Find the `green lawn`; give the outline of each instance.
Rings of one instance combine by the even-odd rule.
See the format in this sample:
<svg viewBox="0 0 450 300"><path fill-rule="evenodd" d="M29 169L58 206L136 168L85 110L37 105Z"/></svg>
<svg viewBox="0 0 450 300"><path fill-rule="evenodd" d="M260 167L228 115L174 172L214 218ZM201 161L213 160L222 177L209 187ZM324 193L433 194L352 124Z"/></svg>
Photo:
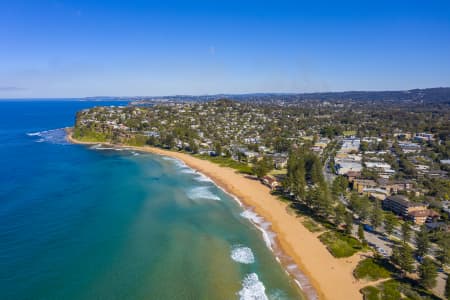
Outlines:
<svg viewBox="0 0 450 300"><path fill-rule="evenodd" d="M367 258L367 259L360 261L354 271L354 275L357 279L376 280L390 277L391 273L386 267L382 265L382 261L371 258Z"/></svg>
<svg viewBox="0 0 450 300"><path fill-rule="evenodd" d="M348 236L336 231L328 231L319 236L320 241L325 244L332 255L338 258L350 257L357 252L364 249L362 243L355 238Z"/></svg>
<svg viewBox="0 0 450 300"><path fill-rule="evenodd" d="M287 173L287 169L274 169L270 171L269 174L270 175L286 175Z"/></svg>

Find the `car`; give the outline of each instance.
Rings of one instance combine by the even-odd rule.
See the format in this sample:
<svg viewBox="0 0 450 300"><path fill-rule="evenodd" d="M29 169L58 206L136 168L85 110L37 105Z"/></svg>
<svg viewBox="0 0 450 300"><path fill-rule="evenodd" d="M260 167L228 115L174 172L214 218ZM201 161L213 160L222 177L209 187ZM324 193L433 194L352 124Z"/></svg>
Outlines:
<svg viewBox="0 0 450 300"><path fill-rule="evenodd" d="M371 226L367 224L364 224L363 227L365 231L369 232L373 232L374 230L375 229Z"/></svg>
<svg viewBox="0 0 450 300"><path fill-rule="evenodd" d="M389 238L385 236L381 236L380 239L384 241L390 241L390 239Z"/></svg>

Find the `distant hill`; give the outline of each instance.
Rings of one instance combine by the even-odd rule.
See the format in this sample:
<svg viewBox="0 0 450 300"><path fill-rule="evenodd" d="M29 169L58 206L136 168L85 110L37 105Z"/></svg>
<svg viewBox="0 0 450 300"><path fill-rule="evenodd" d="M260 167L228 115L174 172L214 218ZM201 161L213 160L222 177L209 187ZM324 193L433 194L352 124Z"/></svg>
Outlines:
<svg viewBox="0 0 450 300"><path fill-rule="evenodd" d="M111 100L154 101L160 102L161 101L208 101L226 98L241 101L284 101L288 102L293 101L309 101L313 100L326 101L399 101L426 102L437 102L450 104L450 87L440 87L438 88L416 89L400 91L356 91L334 92L302 93L262 93L240 94L227 94L205 95L184 95L162 96L146 96L118 97L108 96L88 97L83 100Z"/></svg>

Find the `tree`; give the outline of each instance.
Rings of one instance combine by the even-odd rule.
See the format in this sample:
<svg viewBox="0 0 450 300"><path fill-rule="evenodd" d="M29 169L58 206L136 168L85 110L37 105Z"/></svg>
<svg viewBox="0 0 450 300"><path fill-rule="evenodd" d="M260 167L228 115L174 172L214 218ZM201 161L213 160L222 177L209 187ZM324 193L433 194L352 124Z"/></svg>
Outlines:
<svg viewBox="0 0 450 300"><path fill-rule="evenodd" d="M295 170L293 172L293 188L294 192L299 198L304 199L305 195L306 195L305 190L306 185L305 172L305 166L303 156L300 156L298 159Z"/></svg>
<svg viewBox="0 0 450 300"><path fill-rule="evenodd" d="M363 224L359 224L358 229L358 238L362 241L366 240L365 239L364 232Z"/></svg>
<svg viewBox="0 0 450 300"><path fill-rule="evenodd" d="M374 228L375 229L381 225L383 220L383 212L381 208L380 203L378 200L375 200L375 203L372 210L371 215L370 222L371 224Z"/></svg>
<svg viewBox="0 0 450 300"><path fill-rule="evenodd" d="M437 270L435 265L432 259L431 259L427 257L425 258L424 258L418 270L419 272L419 278L420 276L419 282L424 288L431 289L436 285Z"/></svg>
<svg viewBox="0 0 450 300"><path fill-rule="evenodd" d="M344 176L340 175L334 179L334 180L332 184L331 191L333 196L336 198L340 195L343 194L348 186L348 181Z"/></svg>
<svg viewBox="0 0 450 300"><path fill-rule="evenodd" d="M438 258L443 265L446 264L450 264L450 234L446 232L438 239L437 244L440 246Z"/></svg>
<svg viewBox="0 0 450 300"><path fill-rule="evenodd" d="M255 175L259 178L261 178L265 176L269 172L270 172L273 166L273 163L271 159L266 157L264 157L264 158L256 162L253 167L253 171Z"/></svg>
<svg viewBox="0 0 450 300"><path fill-rule="evenodd" d="M214 150L215 148L214 152L215 150L215 155L220 156L221 156L222 151L221 144L217 142L216 144L215 142Z"/></svg>
<svg viewBox="0 0 450 300"><path fill-rule="evenodd" d="M318 197L315 204L315 209L319 215L321 215L327 218L330 214L332 206L332 204L328 188L325 182L323 182L318 188L317 186L318 193Z"/></svg>
<svg viewBox="0 0 450 300"><path fill-rule="evenodd" d="M336 226L339 226L344 220L346 212L345 206L343 204L339 203L338 204L335 208L334 213L334 221Z"/></svg>
<svg viewBox="0 0 450 300"><path fill-rule="evenodd" d="M384 227L386 234L390 235L391 234L392 234L395 227L398 223L398 221L396 217L393 213L389 212L390 213L386 213L384 219Z"/></svg>
<svg viewBox="0 0 450 300"><path fill-rule="evenodd" d="M450 275L448 275L446 281L445 290L445 294L446 298L450 298Z"/></svg>
<svg viewBox="0 0 450 300"><path fill-rule="evenodd" d="M423 225L420 230L421 231L417 232L416 236L417 252L416 250L417 255L422 257L426 255L428 252L430 245L430 243L427 229L425 225Z"/></svg>
<svg viewBox="0 0 450 300"><path fill-rule="evenodd" d="M359 194L353 193L352 194L350 198L350 205L353 211L359 216L362 221L366 220L369 214L370 204L369 199L366 197L361 197L357 195Z"/></svg>
<svg viewBox="0 0 450 300"><path fill-rule="evenodd" d="M359 150L363 152L365 152L369 150L369 146L368 142L362 141L360 144L360 148Z"/></svg>
<svg viewBox="0 0 450 300"><path fill-rule="evenodd" d="M306 194L306 189L305 191L306 184L306 180L305 176L306 176L304 155L303 151L290 151L287 167L286 186L293 192L295 196L301 199L305 200Z"/></svg>
<svg viewBox="0 0 450 300"><path fill-rule="evenodd" d="M311 169L311 180L313 184L321 185L324 181L322 169L323 171L323 169L322 165L319 158L318 159L317 155L313 155Z"/></svg>
<svg viewBox="0 0 450 300"><path fill-rule="evenodd" d="M406 221L402 223L401 226L402 239L404 243L406 243L410 241L411 235L411 228L408 222L406 222Z"/></svg>
<svg viewBox="0 0 450 300"><path fill-rule="evenodd" d="M405 242L404 242L399 246L394 247L392 256L392 260L395 264L399 266L403 273L403 275L407 272L411 273L414 269L414 264L413 251L411 247Z"/></svg>
<svg viewBox="0 0 450 300"><path fill-rule="evenodd" d="M353 217L351 212L347 212L345 215L344 221L346 226L345 231L346 233L350 235L352 231L353 223Z"/></svg>

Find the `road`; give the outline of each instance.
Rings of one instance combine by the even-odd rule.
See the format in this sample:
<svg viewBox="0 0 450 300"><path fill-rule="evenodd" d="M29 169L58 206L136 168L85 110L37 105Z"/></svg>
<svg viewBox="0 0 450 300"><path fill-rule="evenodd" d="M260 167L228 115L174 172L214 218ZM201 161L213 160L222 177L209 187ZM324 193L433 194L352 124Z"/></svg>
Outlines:
<svg viewBox="0 0 450 300"><path fill-rule="evenodd" d="M331 185L334 180L334 179L336 176L332 171L331 169L330 171L329 165L330 157L328 156L324 164L323 169L323 175L325 179L329 186L330 185Z"/></svg>

